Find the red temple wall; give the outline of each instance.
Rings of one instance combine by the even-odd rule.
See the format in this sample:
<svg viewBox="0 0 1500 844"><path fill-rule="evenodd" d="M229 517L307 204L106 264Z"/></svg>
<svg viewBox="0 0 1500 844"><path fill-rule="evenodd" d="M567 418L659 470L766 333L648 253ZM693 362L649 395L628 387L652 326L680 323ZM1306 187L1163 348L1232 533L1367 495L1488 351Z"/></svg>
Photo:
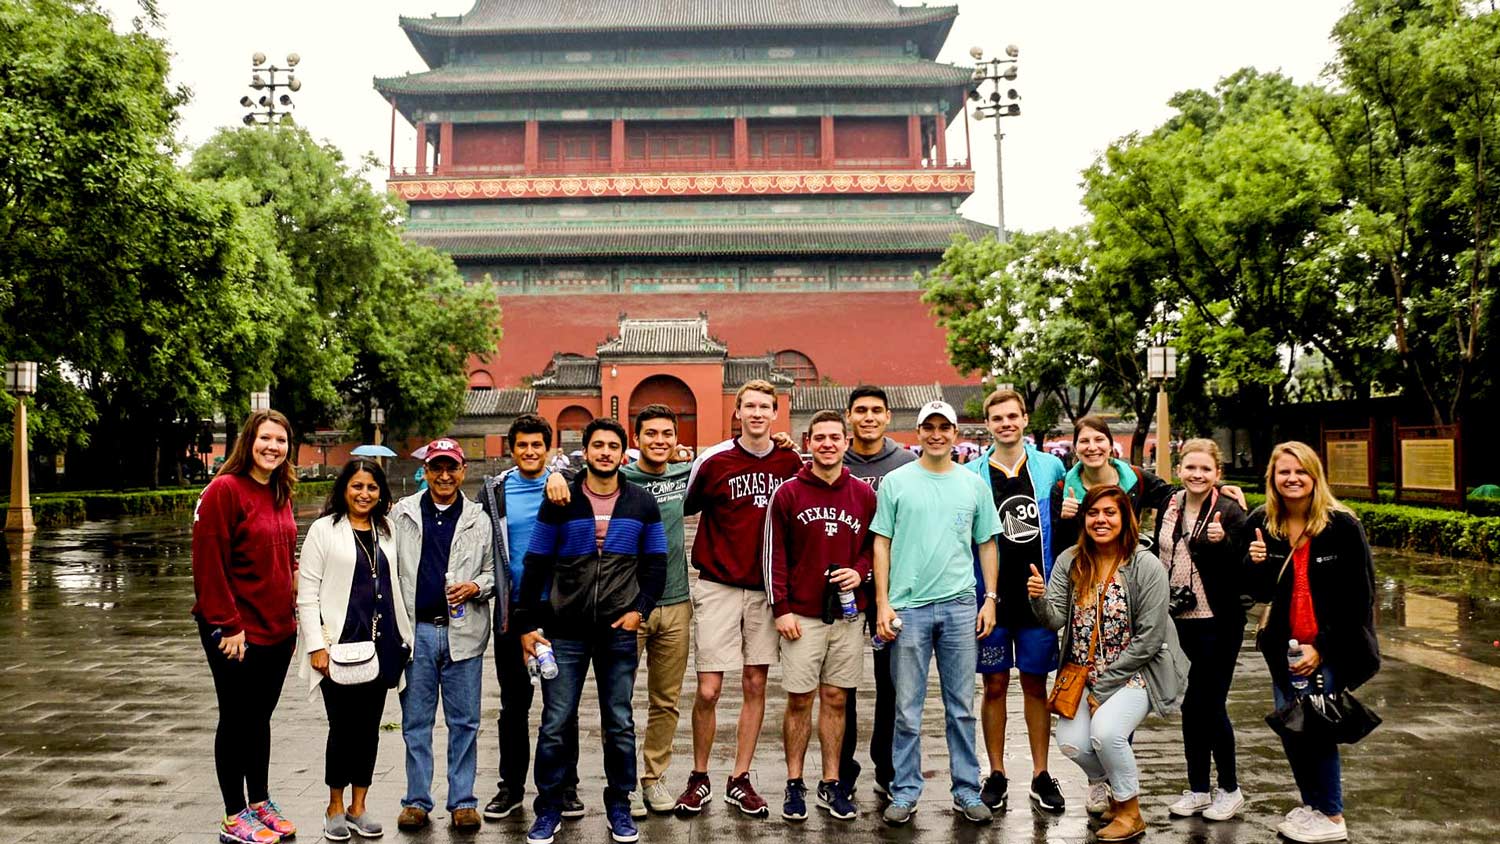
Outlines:
<svg viewBox="0 0 1500 844"><path fill-rule="evenodd" d="M458 124L453 127L453 150L451 162L454 167L473 167L510 164L519 165L524 163L524 125L520 123L504 124Z"/></svg>
<svg viewBox="0 0 1500 844"><path fill-rule="evenodd" d="M535 295L501 297L503 337L498 354L487 361L471 360L469 371L488 370L496 386L519 386L523 377L541 373L555 351L593 356L597 345L617 332L620 312L636 318L708 316L710 333L727 343L732 356L753 356L792 348L812 358L820 376L848 386L865 381L884 384L978 383L977 377L962 377L948 362L944 333L934 322L918 291L850 292L765 293L629 294L599 296Z"/></svg>
<svg viewBox="0 0 1500 844"><path fill-rule="evenodd" d="M895 159L908 157L908 126L905 118L842 118L834 120L835 159Z"/></svg>

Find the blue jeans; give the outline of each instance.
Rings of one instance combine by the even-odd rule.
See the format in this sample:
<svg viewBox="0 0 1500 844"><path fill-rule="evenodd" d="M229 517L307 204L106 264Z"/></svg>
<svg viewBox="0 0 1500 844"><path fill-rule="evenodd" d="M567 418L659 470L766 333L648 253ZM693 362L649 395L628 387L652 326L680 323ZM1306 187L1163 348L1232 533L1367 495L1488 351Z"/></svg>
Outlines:
<svg viewBox="0 0 1500 844"><path fill-rule="evenodd" d="M979 768L976 753L976 720L973 713L977 651L975 598L971 594L950 601L900 610L903 629L890 647L896 707L892 752L893 770L892 801L915 807L923 789L920 733L930 662L936 653L950 762L951 791L956 804L969 805L979 801Z"/></svg>
<svg viewBox="0 0 1500 844"><path fill-rule="evenodd" d="M1341 776L1341 761L1337 744L1329 741L1283 738L1282 742L1303 802L1327 816L1341 815L1343 811ZM1281 708L1298 693L1283 682L1275 682L1272 686L1276 710ZM1334 675L1325 663L1320 669L1325 689L1336 689ZM1309 688L1309 692L1317 689L1315 681Z"/></svg>
<svg viewBox="0 0 1500 844"><path fill-rule="evenodd" d="M1091 784L1108 780L1113 796L1122 801L1135 797L1139 791L1139 771L1131 745L1131 736L1147 714L1149 707L1149 696L1145 688L1122 688L1114 692L1095 712L1090 712L1086 700L1080 704L1074 718L1059 718L1056 729L1056 738L1060 751L1080 766Z"/></svg>
<svg viewBox="0 0 1500 844"><path fill-rule="evenodd" d="M550 639L559 670L557 678L542 681L543 707L536 748L535 781L538 790L533 809L538 813L560 810L566 786L577 782L578 734L577 714L589 665L592 661L601 711L604 764L607 785L603 797L606 806L628 806L628 795L637 785L635 730L631 705L638 660L637 633L608 629L589 639Z"/></svg>
<svg viewBox="0 0 1500 844"><path fill-rule="evenodd" d="M441 697L448 734L447 761L448 796L446 806L448 810L478 807L474 789L477 770L477 737L480 718L483 659L479 656L456 662L451 659L446 628L419 621L416 626L413 659L406 672L406 685L400 696L402 707L402 731L406 749L407 795L401 800L402 806L416 806L430 813L434 806L430 793L433 771L432 735L438 702Z"/></svg>

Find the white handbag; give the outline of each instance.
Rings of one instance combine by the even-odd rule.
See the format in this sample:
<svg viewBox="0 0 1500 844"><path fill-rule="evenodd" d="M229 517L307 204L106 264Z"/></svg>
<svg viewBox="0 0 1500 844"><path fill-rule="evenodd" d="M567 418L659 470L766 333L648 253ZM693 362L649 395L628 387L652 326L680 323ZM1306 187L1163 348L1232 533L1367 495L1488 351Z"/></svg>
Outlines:
<svg viewBox="0 0 1500 844"><path fill-rule="evenodd" d="M374 681L379 675L380 667L374 640L364 640L355 642L337 644L329 647L329 677L334 683L342 685L356 685Z"/></svg>

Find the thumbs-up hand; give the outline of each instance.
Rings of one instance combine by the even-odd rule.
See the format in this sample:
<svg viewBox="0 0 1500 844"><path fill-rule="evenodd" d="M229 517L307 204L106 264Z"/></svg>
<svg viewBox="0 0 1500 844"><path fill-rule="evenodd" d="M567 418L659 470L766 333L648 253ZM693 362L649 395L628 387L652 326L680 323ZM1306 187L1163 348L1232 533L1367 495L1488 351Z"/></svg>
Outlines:
<svg viewBox="0 0 1500 844"><path fill-rule="evenodd" d="M1041 598L1045 593L1046 584L1041 573L1036 565L1030 565L1031 575L1027 581L1027 592L1029 597L1034 598Z"/></svg>
<svg viewBox="0 0 1500 844"><path fill-rule="evenodd" d="M1221 520L1221 513L1215 512L1205 531L1206 539L1210 542L1216 543L1222 541L1225 535Z"/></svg>
<svg viewBox="0 0 1500 844"><path fill-rule="evenodd" d="M1062 518L1072 518L1076 516L1079 508L1079 502L1074 496L1073 488L1069 487L1066 492L1065 498L1062 504L1060 514Z"/></svg>
<svg viewBox="0 0 1500 844"><path fill-rule="evenodd" d="M1252 562L1259 563L1264 562L1267 557L1267 548L1261 528L1256 528L1255 533L1255 539L1249 543L1249 556Z"/></svg>

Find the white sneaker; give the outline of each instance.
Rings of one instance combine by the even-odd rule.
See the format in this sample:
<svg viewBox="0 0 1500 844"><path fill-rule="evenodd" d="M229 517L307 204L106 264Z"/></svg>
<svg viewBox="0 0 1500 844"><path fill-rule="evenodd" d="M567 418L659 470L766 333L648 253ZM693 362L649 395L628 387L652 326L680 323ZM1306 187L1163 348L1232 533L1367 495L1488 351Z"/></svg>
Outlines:
<svg viewBox="0 0 1500 844"><path fill-rule="evenodd" d="M1300 815L1297 821L1283 824L1282 834L1290 840L1304 844L1320 844L1347 840L1347 830L1343 821L1335 822L1317 810L1308 809L1306 813Z"/></svg>
<svg viewBox="0 0 1500 844"><path fill-rule="evenodd" d="M1212 805L1202 811L1202 816L1208 820L1219 821L1228 820L1236 815L1246 802L1241 790L1237 789L1228 792L1215 788L1213 792L1213 798Z"/></svg>
<svg viewBox="0 0 1500 844"><path fill-rule="evenodd" d="M647 806L644 801L641 791L631 791L628 796L630 814L632 818L640 819L648 816Z"/></svg>
<svg viewBox="0 0 1500 844"><path fill-rule="evenodd" d="M1102 781L1095 783L1090 783L1085 807L1087 813L1096 815L1102 813L1110 808L1111 791L1107 782Z"/></svg>
<svg viewBox="0 0 1500 844"><path fill-rule="evenodd" d="M676 797L663 782L657 781L643 788L643 795L646 806L653 812L666 813L674 811L676 804Z"/></svg>
<svg viewBox="0 0 1500 844"><path fill-rule="evenodd" d="M1180 798L1168 807L1169 813L1175 817L1190 817L1200 814L1214 803L1213 797L1210 793L1196 792L1189 790L1184 790Z"/></svg>

